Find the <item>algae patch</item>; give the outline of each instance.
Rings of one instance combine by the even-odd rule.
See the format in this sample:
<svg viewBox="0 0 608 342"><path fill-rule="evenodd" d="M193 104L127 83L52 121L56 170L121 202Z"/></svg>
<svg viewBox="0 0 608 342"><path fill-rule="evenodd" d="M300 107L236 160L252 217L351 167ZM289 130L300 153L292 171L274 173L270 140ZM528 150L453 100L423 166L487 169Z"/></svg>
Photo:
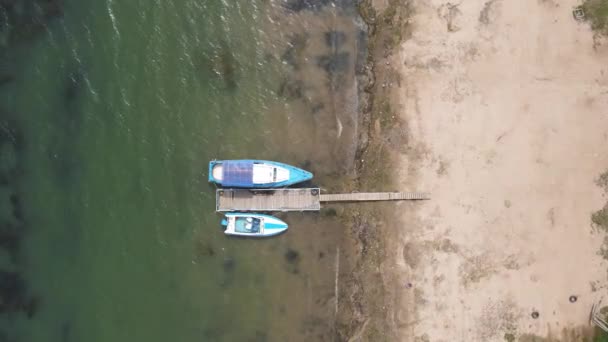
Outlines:
<svg viewBox="0 0 608 342"><path fill-rule="evenodd" d="M591 28L595 31L604 35L608 35L608 0L585 0L581 7L585 15L586 20L591 24Z"/></svg>

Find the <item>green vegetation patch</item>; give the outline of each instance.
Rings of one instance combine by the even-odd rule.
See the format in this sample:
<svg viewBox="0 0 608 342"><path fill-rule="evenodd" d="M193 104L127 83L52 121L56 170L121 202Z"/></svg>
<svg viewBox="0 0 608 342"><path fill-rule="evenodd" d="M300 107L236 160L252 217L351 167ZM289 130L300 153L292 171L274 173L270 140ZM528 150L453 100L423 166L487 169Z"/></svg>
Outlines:
<svg viewBox="0 0 608 342"><path fill-rule="evenodd" d="M595 212L591 215L591 219L594 226L608 232L608 204L602 208L602 209Z"/></svg>
<svg viewBox="0 0 608 342"><path fill-rule="evenodd" d="M608 35L608 0L585 0L582 5L583 10L586 18L591 24L592 29L603 34Z"/></svg>
<svg viewBox="0 0 608 342"><path fill-rule="evenodd" d="M608 342L608 334L598 328L596 328L596 332L593 342Z"/></svg>
<svg viewBox="0 0 608 342"><path fill-rule="evenodd" d="M515 342L516 338L514 334L512 333L505 333L504 338L505 341L510 342Z"/></svg>
<svg viewBox="0 0 608 342"><path fill-rule="evenodd" d="M607 193L608 193L608 171L606 171L600 175L596 181L596 185L600 187Z"/></svg>

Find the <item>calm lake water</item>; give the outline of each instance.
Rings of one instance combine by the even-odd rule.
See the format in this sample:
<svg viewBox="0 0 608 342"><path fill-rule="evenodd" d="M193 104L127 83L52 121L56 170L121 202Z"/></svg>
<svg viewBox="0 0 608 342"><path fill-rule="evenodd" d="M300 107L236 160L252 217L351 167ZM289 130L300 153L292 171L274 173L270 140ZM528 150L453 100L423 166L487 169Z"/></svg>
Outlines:
<svg viewBox="0 0 608 342"><path fill-rule="evenodd" d="M354 1L254 0L81 1L69 0L14 0L0 3L2 58L0 66L0 206L2 218L0 237L0 341L147 341L334 341L336 248L341 242L345 226L333 212L278 214L291 225L287 234L267 240L244 240L225 237L219 224L221 217L214 212L214 188L207 183L206 167L209 159L250 158L281 160L315 172L314 184L333 189L352 171L357 135L357 86L354 73L365 57L365 30L357 18Z"/></svg>

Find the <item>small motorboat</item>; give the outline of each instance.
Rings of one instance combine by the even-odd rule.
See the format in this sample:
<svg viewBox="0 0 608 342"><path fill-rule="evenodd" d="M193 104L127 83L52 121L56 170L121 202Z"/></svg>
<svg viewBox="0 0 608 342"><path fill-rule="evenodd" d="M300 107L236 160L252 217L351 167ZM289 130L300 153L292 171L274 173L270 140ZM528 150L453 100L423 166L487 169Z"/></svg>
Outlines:
<svg viewBox="0 0 608 342"><path fill-rule="evenodd" d="M286 164L271 161L259 160L214 160L209 163L209 173L208 177L209 181L224 187L253 188L268 188L285 187L312 179L313 175L309 172Z"/></svg>
<svg viewBox="0 0 608 342"><path fill-rule="evenodd" d="M277 235L287 230L289 225L273 216L253 213L227 213L221 223L225 228L225 234L230 235L254 237L265 237Z"/></svg>

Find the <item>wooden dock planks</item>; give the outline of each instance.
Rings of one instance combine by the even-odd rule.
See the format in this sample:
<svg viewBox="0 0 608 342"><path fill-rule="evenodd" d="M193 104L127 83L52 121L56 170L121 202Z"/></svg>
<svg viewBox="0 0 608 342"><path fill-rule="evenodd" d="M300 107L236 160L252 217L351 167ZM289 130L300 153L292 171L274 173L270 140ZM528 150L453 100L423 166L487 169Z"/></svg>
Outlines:
<svg viewBox="0 0 608 342"><path fill-rule="evenodd" d="M289 188L285 189L218 189L216 192L216 211L220 212L233 211L316 211L320 210L320 203L319 199L320 189L316 188Z"/></svg>
<svg viewBox="0 0 608 342"><path fill-rule="evenodd" d="M316 211L320 210L321 202L349 202L372 201L417 200L423 200L430 199L429 193L417 192L406 193L398 192L362 193L332 194L320 194L320 188L283 188L281 189L218 189L216 192L216 211L220 212L237 211Z"/></svg>
<svg viewBox="0 0 608 342"><path fill-rule="evenodd" d="M336 194L323 194L319 197L321 202L347 202L370 201L382 201L405 200L425 200L430 199L430 195L428 193L416 192L375 192L373 193L358 193Z"/></svg>

